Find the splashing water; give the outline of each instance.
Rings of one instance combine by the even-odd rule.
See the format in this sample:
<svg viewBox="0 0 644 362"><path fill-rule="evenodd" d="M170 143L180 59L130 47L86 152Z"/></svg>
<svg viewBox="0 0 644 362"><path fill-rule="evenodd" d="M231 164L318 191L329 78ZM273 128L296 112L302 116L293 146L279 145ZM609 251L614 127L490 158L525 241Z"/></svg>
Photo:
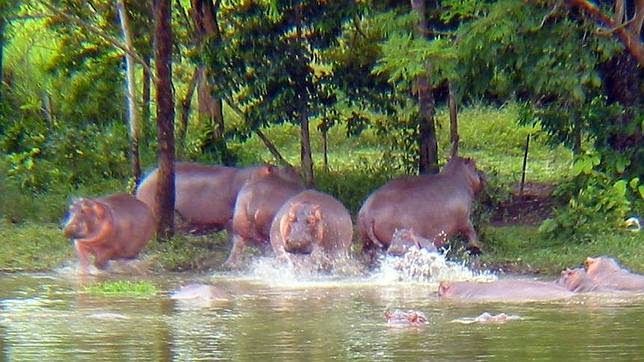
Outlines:
<svg viewBox="0 0 644 362"><path fill-rule="evenodd" d="M492 281L497 279L496 275L486 271L478 273L471 270L463 264L447 260L443 254L412 247L401 257L391 256L387 256L381 259L380 268L378 272L373 277L377 279L379 278L385 281L394 282L398 281L409 282L432 283L437 283L441 281Z"/></svg>
<svg viewBox="0 0 644 362"><path fill-rule="evenodd" d="M247 270L242 273L239 277L259 280L272 286L289 287L305 287L313 284L318 286L356 283L361 284L369 284L392 285L402 283L419 283L437 287L440 281L491 281L497 279L496 275L486 271L482 272L474 272L461 263L446 260L443 254L438 253L412 247L402 256L383 255L379 260L379 267L370 271L358 261L348 258L334 261L333 266L329 268L327 263L313 262L305 257L299 258L292 258L289 263L283 263L271 257L259 257L252 259Z"/></svg>

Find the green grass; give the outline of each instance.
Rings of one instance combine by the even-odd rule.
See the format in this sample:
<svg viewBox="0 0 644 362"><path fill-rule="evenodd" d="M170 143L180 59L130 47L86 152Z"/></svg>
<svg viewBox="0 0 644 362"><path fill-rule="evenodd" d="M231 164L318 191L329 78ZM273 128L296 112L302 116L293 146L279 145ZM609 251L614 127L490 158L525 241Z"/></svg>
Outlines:
<svg viewBox="0 0 644 362"><path fill-rule="evenodd" d="M0 271L41 271L54 269L59 266L65 261L75 257L73 249L69 241L65 239L59 227L54 224L43 224L25 223L16 225L0 220L0 241L3 245L0 249Z"/></svg>
<svg viewBox="0 0 644 362"><path fill-rule="evenodd" d="M592 242L584 243L578 243L562 240L551 240L545 239L537 232L536 227L522 226L515 226L493 227L489 226L484 229L486 253L481 256L481 262L485 265L494 269L500 268L509 271L531 272L549 274L556 274L565 268L580 266L587 256L607 255L616 258L623 266L637 272L644 273L644 245L641 232L634 232L623 230L615 230L611 233L598 234Z"/></svg>
<svg viewBox="0 0 644 362"><path fill-rule="evenodd" d="M115 281L107 281L85 287L84 291L89 294L107 296L119 296L142 297L152 296L158 293L158 290L155 285L147 281L138 281L119 280Z"/></svg>

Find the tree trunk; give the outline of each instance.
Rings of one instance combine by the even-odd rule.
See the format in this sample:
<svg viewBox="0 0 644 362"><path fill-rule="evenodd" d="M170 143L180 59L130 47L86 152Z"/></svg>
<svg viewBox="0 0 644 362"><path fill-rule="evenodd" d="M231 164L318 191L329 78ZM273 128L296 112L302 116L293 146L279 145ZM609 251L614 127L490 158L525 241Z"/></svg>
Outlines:
<svg viewBox="0 0 644 362"><path fill-rule="evenodd" d="M455 93L453 84L450 80L448 83L448 103L450 119L450 140L451 146L450 157L458 156L459 138L458 130L457 107Z"/></svg>
<svg viewBox="0 0 644 362"><path fill-rule="evenodd" d="M149 69L150 64L150 60L149 56L145 56L145 62L147 66L143 67L142 83L142 123L142 134L144 135L146 140L149 140L152 135L151 128L151 105L151 75Z"/></svg>
<svg viewBox="0 0 644 362"><path fill-rule="evenodd" d="M326 128L322 131L323 147L323 164L324 170L328 172L329 171L328 160L328 131Z"/></svg>
<svg viewBox="0 0 644 362"><path fill-rule="evenodd" d="M5 20L3 16L0 16L0 105L3 101L4 87L4 82L3 61L4 48L5 38Z"/></svg>
<svg viewBox="0 0 644 362"><path fill-rule="evenodd" d="M289 162L284 158L278 150L277 148L263 132L262 132L259 128L254 131L262 141L265 145L271 154L277 159L279 164L287 166L291 166Z"/></svg>
<svg viewBox="0 0 644 362"><path fill-rule="evenodd" d="M313 163L311 153L310 139L309 124L308 113L302 110L301 115L300 127L301 131L301 164L302 174L306 188L310 188L314 187Z"/></svg>
<svg viewBox="0 0 644 362"><path fill-rule="evenodd" d="M299 99L300 130L301 134L300 140L301 146L301 170L304 183L307 188L312 188L314 184L313 164L310 139L308 108L308 101L309 101L306 90L306 80L302 79L304 83L300 91L301 95ZM306 45L300 43L304 43L302 32L302 4L298 4L295 9L296 38L300 45L302 50ZM304 66L301 64L297 64L294 66Z"/></svg>
<svg viewBox="0 0 644 362"><path fill-rule="evenodd" d="M192 100L194 93L194 91L198 83L200 75L200 71L198 67L194 72L187 89L186 94L181 103L181 113L179 126L177 130L177 143L182 150L185 143L185 139L187 131L188 124L191 107Z"/></svg>
<svg viewBox="0 0 644 362"><path fill-rule="evenodd" d="M230 158L224 137L225 130L225 126L223 114L223 103L221 99L213 96L211 80L209 74L209 69L201 64L198 88L199 118L211 125L213 131L212 136L211 143L219 154L222 162ZM195 26L195 42L201 49L209 41L220 39L220 32L217 20L217 14L219 7L220 1L204 0L191 0L192 7L190 12Z"/></svg>
<svg viewBox="0 0 644 362"><path fill-rule="evenodd" d="M117 0L117 10L119 15L125 46L131 51L125 54L126 62L126 70L128 117L130 140L130 154L131 172L135 185L139 184L141 176L141 170L139 154L140 122L138 112L138 107L136 103L136 84L134 59L130 53L134 51L128 17L125 7L124 0Z"/></svg>
<svg viewBox="0 0 644 362"><path fill-rule="evenodd" d="M429 173L433 174L438 173L437 143L434 116L435 114L435 104L432 87L429 81L429 77L431 70L431 65L427 63L426 67L427 71L426 75L417 77L416 82L416 89L419 105L419 150L419 162L418 169L420 174L424 174ZM424 0L411 0L412 9L417 13L419 20L416 30L416 36L420 38L426 36L428 29L425 13L425 4Z"/></svg>
<svg viewBox="0 0 644 362"><path fill-rule="evenodd" d="M157 236L160 240L167 240L173 236L174 232L175 187L174 182L174 108L172 89L172 61L171 57L172 47L171 14L171 0L154 0L155 38L156 99L157 103L158 161L159 165L156 201L157 207L156 214L158 215Z"/></svg>

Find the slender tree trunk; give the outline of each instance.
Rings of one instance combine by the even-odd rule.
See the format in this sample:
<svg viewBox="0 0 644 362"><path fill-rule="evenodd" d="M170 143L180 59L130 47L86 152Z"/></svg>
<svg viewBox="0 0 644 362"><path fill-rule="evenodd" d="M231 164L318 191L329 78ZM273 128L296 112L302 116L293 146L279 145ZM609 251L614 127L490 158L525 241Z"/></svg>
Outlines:
<svg viewBox="0 0 644 362"><path fill-rule="evenodd" d="M200 71L198 67L194 72L192 76L185 96L181 102L181 116L179 126L177 130L177 143L181 149L182 149L185 144L185 136L186 136L189 118L194 91L198 83L200 75Z"/></svg>
<svg viewBox="0 0 644 362"><path fill-rule="evenodd" d="M301 170L304 181L306 187L311 188L314 186L313 164L310 139L308 104L309 101L306 90L306 81L304 81L303 90L299 99L300 103L300 127L301 135L300 139L301 145ZM305 47L302 34L302 3L296 7L295 18L296 16L296 39L301 45L302 52ZM304 66L302 65L296 64L295 66Z"/></svg>
<svg viewBox="0 0 644 362"><path fill-rule="evenodd" d="M199 118L211 125L212 129L211 143L219 153L222 161L230 159L224 137L225 129L222 100L213 95L211 79L209 73L209 69L201 64L198 88ZM217 20L217 15L219 8L220 0L191 0L191 14L195 27L195 40L199 47L204 47L206 43L220 38L220 32Z"/></svg>
<svg viewBox="0 0 644 362"><path fill-rule="evenodd" d="M418 169L420 174L424 174L429 173L433 174L438 173L437 141L434 117L435 113L435 102L432 87L429 81L429 77L431 70L431 65L427 63L426 67L427 71L427 75L417 77L416 82L416 89L419 105L420 114L419 125L419 162ZM418 14L419 20L416 30L416 34L419 38L424 37L428 30L427 22L425 14L425 4L424 0L411 0L412 9Z"/></svg>
<svg viewBox="0 0 644 362"><path fill-rule="evenodd" d="M309 124L308 113L302 110L301 115L300 127L301 131L301 162L302 174L304 181L306 187L311 188L314 186L313 161L312 162L310 140Z"/></svg>
<svg viewBox="0 0 644 362"><path fill-rule="evenodd" d="M143 68L142 83L142 120L141 124L143 125L142 129L142 133L146 138L147 141L151 135L152 137L151 126L151 75L149 71L150 63L150 57L146 55L145 60L147 66Z"/></svg>
<svg viewBox="0 0 644 362"><path fill-rule="evenodd" d="M0 103L4 102L3 101L4 89L4 82L3 61L4 48L5 38L5 20L3 16L0 16Z"/></svg>
<svg viewBox="0 0 644 362"><path fill-rule="evenodd" d="M329 168L328 161L328 129L327 131L326 129L322 131L323 147L323 164L324 170L328 172Z"/></svg>
<svg viewBox="0 0 644 362"><path fill-rule="evenodd" d="M130 140L130 159L132 176L136 185L140 184L141 170L139 153L140 125L140 121L138 111L138 107L136 103L136 87L135 66L134 59L130 53L134 51L128 17L125 7L124 0L117 0L117 10L119 15L123 37L125 41L125 46L131 51L125 54L126 62L126 72L128 113L128 117Z"/></svg>
<svg viewBox="0 0 644 362"><path fill-rule="evenodd" d="M171 57L172 47L171 14L171 0L154 0L155 38L155 58L156 80L158 151L159 168L156 200L158 220L157 235L160 240L167 240L173 236L174 232L175 187L174 182L174 105L172 90L172 61Z"/></svg>
<svg viewBox="0 0 644 362"><path fill-rule="evenodd" d="M278 150L277 148L263 132L262 132L259 128L254 131L262 141L265 145L271 154L278 160L279 164L287 166L291 166L289 162L284 158Z"/></svg>
<svg viewBox="0 0 644 362"><path fill-rule="evenodd" d="M450 157L458 156L459 138L458 127L457 110L457 106L454 88L453 84L450 80L448 83L448 103L450 118L450 138L451 146Z"/></svg>

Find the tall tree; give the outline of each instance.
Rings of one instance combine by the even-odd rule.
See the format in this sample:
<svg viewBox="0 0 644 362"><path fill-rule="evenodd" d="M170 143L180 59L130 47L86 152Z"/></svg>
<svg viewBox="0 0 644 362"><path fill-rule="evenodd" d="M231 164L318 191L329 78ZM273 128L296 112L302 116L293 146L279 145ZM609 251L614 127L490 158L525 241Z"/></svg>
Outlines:
<svg viewBox="0 0 644 362"><path fill-rule="evenodd" d="M227 23L226 31L210 51L211 67L216 70L212 76L216 78L215 91L230 103L237 103L248 121L246 132L257 130L266 125L285 122L291 122L301 127L301 164L304 180L307 185L313 185L313 167L308 126L308 122L332 102L333 94L325 84L330 75L319 70L321 65L315 63L320 59L321 52L335 42L343 24L355 5L352 1L323 2L317 1L300 1L296 2L275 0L270 2L254 1L231 2L227 7L222 6L222 15Z"/></svg>
<svg viewBox="0 0 644 362"><path fill-rule="evenodd" d="M418 121L419 127L419 161L418 170L420 174L429 173L433 174L438 173L438 163L436 130L434 118L435 112L435 103L432 86L428 78L431 78L431 64L428 60L425 64L426 74L419 74L415 80L415 93L416 91L419 107L419 117ZM426 11L425 0L411 0L411 6L418 19L418 23L416 27L416 36L422 39L429 33L426 15Z"/></svg>
<svg viewBox="0 0 644 362"><path fill-rule="evenodd" d="M119 17L125 45L128 50L125 56L126 60L126 75L127 91L126 95L128 106L128 119L130 139L130 159L132 176L134 180L134 184L138 186L141 176L141 170L139 152L139 143L141 131L139 112L138 106L136 100L136 87L135 66L134 57L131 55L134 51L129 19L124 0L117 0L116 4Z"/></svg>
<svg viewBox="0 0 644 362"><path fill-rule="evenodd" d="M175 200L174 167L174 103L172 89L172 39L171 16L171 0L154 0L153 7L155 26L155 58L156 80L157 122L159 173L156 200L158 220L158 237L162 240L166 240L174 235L174 209Z"/></svg>

